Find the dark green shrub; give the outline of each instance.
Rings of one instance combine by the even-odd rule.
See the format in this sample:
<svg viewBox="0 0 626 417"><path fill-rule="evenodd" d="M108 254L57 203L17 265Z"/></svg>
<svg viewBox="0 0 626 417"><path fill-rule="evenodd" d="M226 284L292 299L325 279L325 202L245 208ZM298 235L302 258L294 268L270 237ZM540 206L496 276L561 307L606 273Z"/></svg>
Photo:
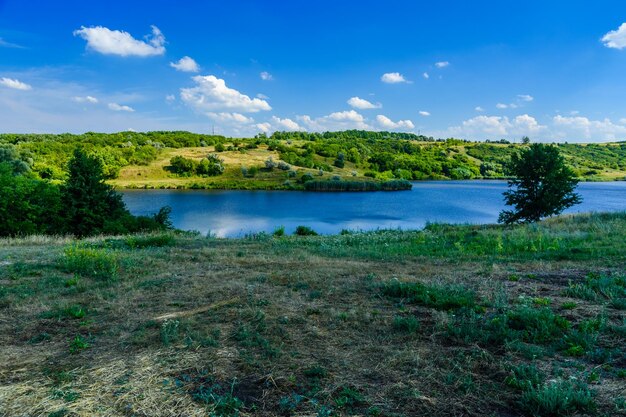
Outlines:
<svg viewBox="0 0 626 417"><path fill-rule="evenodd" d="M300 236L316 236L318 235L311 227L301 225L296 227L294 234Z"/></svg>

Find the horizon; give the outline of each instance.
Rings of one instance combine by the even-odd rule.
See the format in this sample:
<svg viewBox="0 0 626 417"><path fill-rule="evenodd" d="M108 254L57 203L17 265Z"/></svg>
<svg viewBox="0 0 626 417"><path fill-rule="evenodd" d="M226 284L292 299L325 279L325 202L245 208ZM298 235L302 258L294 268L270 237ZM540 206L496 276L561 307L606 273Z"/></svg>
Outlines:
<svg viewBox="0 0 626 417"><path fill-rule="evenodd" d="M622 82L626 66L626 4L615 1L597 2L591 11L585 2L557 2L547 5L532 0L513 13L498 9L496 1L456 5L418 5L405 1L383 8L373 1L337 4L324 1L309 5L239 1L226 4L209 4L193 1L174 6L165 1L124 3L86 4L73 0L65 2L62 10L53 4L27 4L13 0L0 0L0 132L21 134L144 131L181 131L237 137L252 137L256 134L298 130L312 132L359 130L407 132L437 138L455 138L476 141L518 140L527 135L534 142L617 142L626 140L626 83Z"/></svg>

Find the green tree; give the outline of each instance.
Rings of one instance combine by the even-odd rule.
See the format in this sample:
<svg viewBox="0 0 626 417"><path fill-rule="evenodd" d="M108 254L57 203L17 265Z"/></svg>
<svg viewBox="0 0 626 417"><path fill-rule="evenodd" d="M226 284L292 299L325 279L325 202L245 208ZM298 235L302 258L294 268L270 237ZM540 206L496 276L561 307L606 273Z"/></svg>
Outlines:
<svg viewBox="0 0 626 417"><path fill-rule="evenodd" d="M102 233L109 233L118 231L120 222L131 216L126 209L120 194L114 191L112 187L104 182L103 166L100 160L89 156L81 150L76 149L69 163L69 176L61 191L68 232L80 237Z"/></svg>
<svg viewBox="0 0 626 417"><path fill-rule="evenodd" d="M507 170L516 178L508 182L509 190L504 193L506 205L513 206L513 210L505 210L500 213L498 221L505 224L535 222L544 217L559 214L565 209L581 202L581 196L574 192L578 182L571 169L567 167L557 147L536 143L520 153L513 154Z"/></svg>
<svg viewBox="0 0 626 417"><path fill-rule="evenodd" d="M59 234L62 223L60 195L58 187L46 181L39 180L31 176L14 174L14 165L5 162L0 162L0 236L10 236L36 234Z"/></svg>

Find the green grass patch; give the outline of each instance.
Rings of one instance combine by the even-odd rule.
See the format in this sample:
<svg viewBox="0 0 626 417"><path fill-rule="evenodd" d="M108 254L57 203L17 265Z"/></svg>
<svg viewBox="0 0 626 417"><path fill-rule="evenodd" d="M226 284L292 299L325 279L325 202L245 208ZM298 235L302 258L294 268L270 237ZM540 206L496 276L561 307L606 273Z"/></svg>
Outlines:
<svg viewBox="0 0 626 417"><path fill-rule="evenodd" d="M103 281L110 281L118 278L119 266L118 255L110 249L102 248L96 248L85 245L76 244L66 247L60 261L60 265L66 272L73 273Z"/></svg>
<svg viewBox="0 0 626 417"><path fill-rule="evenodd" d="M382 290L383 294L389 297L400 298L406 299L409 302L444 311L454 310L463 308L474 309L478 308L478 300L476 294L472 291L460 285L430 285L417 282L413 283L393 280L383 285Z"/></svg>

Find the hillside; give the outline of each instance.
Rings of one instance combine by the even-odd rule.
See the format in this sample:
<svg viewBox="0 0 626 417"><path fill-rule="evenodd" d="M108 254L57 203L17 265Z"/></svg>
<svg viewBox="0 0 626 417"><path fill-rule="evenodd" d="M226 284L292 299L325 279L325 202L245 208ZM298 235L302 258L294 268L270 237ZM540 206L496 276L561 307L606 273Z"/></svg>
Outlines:
<svg viewBox="0 0 626 417"><path fill-rule="evenodd" d="M0 135L0 146L13 147L40 177L58 181L64 181L65 167L74 147L81 146L101 159L113 185L123 188L212 188L235 189L302 189L304 182L312 180L379 181L397 180L506 178L507 174L504 167L511 155L525 145L508 143L470 142L455 139L439 140L418 135L384 132L345 131L320 134L296 132L277 132L270 137L264 135L246 139L236 139L183 132L122 132L114 134L89 133L82 135ZM558 144L559 150L575 173L581 180L623 180L626 176L626 142L598 144ZM172 158L180 157L192 164L198 164L212 153L222 160L223 172L218 175L199 174L192 169L186 172L172 172L171 167Z"/></svg>
<svg viewBox="0 0 626 417"><path fill-rule="evenodd" d="M320 237L250 235L247 239L219 239L176 233L76 240L41 237L0 240L0 410L2 415L95 416L315 415L320 416L579 415L626 415L626 322L623 315L626 308L626 213L565 216L525 227L429 225L424 231L387 231Z"/></svg>

